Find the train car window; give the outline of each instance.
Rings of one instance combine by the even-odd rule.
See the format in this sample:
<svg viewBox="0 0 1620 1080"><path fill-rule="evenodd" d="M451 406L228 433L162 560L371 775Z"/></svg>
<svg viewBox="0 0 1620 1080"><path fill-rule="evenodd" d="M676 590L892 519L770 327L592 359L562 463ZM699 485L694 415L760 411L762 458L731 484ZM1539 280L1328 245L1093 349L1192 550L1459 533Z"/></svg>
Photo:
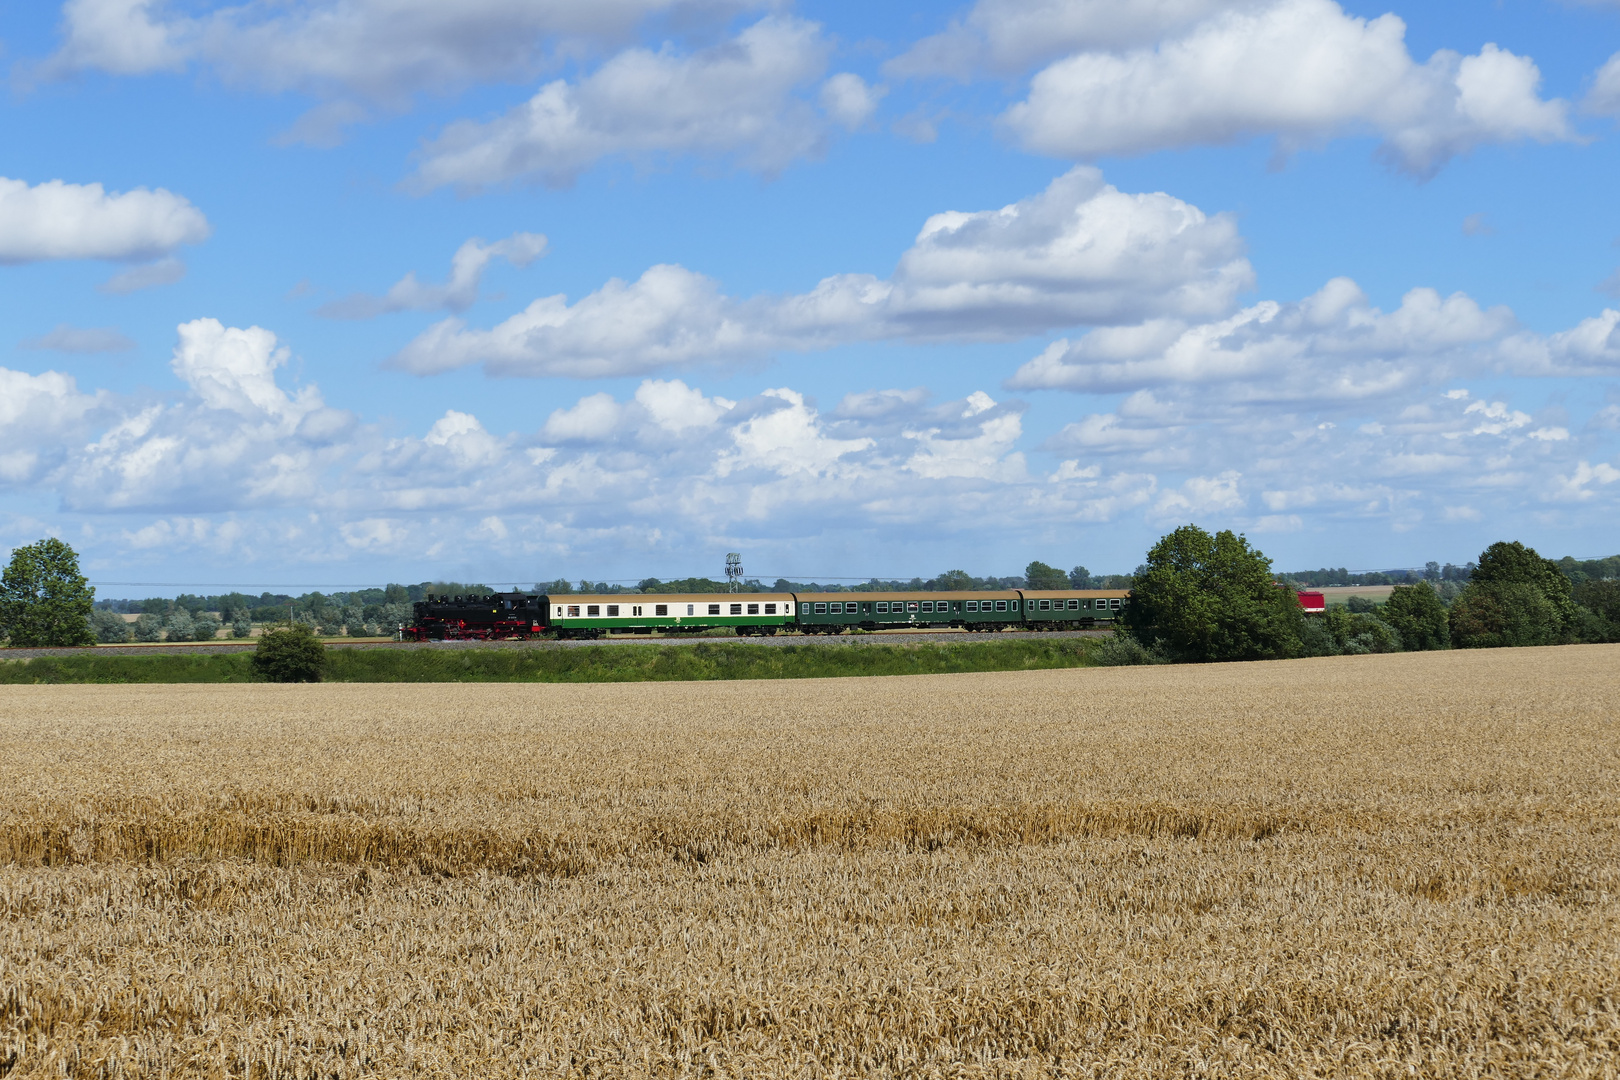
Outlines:
<svg viewBox="0 0 1620 1080"><path fill-rule="evenodd" d="M607 605L607 615L611 617L615 617L619 616L620 609L620 605Z"/></svg>
<svg viewBox="0 0 1620 1080"><path fill-rule="evenodd" d="M686 614L690 616L694 615L695 609L695 605L691 604L688 604Z"/></svg>
<svg viewBox="0 0 1620 1080"><path fill-rule="evenodd" d="M906 608L908 612L917 612L919 609L919 602L907 602Z"/></svg>
<svg viewBox="0 0 1620 1080"><path fill-rule="evenodd" d="M922 602L921 606L921 610L926 613L932 613L933 609L933 602Z"/></svg>
<svg viewBox="0 0 1620 1080"><path fill-rule="evenodd" d="M580 607L577 605L570 605L568 608L568 617L578 617L580 613Z"/></svg>
<svg viewBox="0 0 1620 1080"><path fill-rule="evenodd" d="M556 607L555 616L558 617L563 617L563 608L560 606Z"/></svg>
<svg viewBox="0 0 1620 1080"><path fill-rule="evenodd" d="M592 617L600 617L600 605L587 605L587 616Z"/></svg>
<svg viewBox="0 0 1620 1080"><path fill-rule="evenodd" d="M765 609L764 613L768 615L775 615L777 612L777 606L774 602L765 604Z"/></svg>
<svg viewBox="0 0 1620 1080"><path fill-rule="evenodd" d="M810 614L813 606L809 603L800 603L800 614Z"/></svg>
<svg viewBox="0 0 1620 1080"><path fill-rule="evenodd" d="M710 615L719 615L721 612L721 605L717 604L709 604L707 613Z"/></svg>
<svg viewBox="0 0 1620 1080"><path fill-rule="evenodd" d="M842 614L842 604L839 602L834 602L827 605L827 610L829 614Z"/></svg>
<svg viewBox="0 0 1620 1080"><path fill-rule="evenodd" d="M995 602L995 611L1007 611L1007 601L1003 600L999 600Z"/></svg>
<svg viewBox="0 0 1620 1080"><path fill-rule="evenodd" d="M1110 609L1118 609L1122 607L1122 600L1119 598L1110 598Z"/></svg>
<svg viewBox="0 0 1620 1080"><path fill-rule="evenodd" d="M1040 600L1038 603L1038 610L1050 610L1051 606L1051 601L1047 600Z"/></svg>
<svg viewBox="0 0 1620 1080"><path fill-rule="evenodd" d="M632 606L632 617L641 617L643 613L643 608L640 606Z"/></svg>
<svg viewBox="0 0 1620 1080"><path fill-rule="evenodd" d="M827 603L816 603L814 606L814 614L827 614Z"/></svg>
<svg viewBox="0 0 1620 1080"><path fill-rule="evenodd" d="M668 617L668 605L661 604L659 605L655 605L654 611L656 616Z"/></svg>
<svg viewBox="0 0 1620 1080"><path fill-rule="evenodd" d="M739 603L734 603L729 605L729 614L734 615L739 615L743 614L743 605Z"/></svg>
<svg viewBox="0 0 1620 1080"><path fill-rule="evenodd" d="M1070 610L1078 610L1080 603L1077 599L1069 599L1067 602L1067 608Z"/></svg>
<svg viewBox="0 0 1620 1080"><path fill-rule="evenodd" d="M889 609L889 605L888 602L876 602L876 613L888 613Z"/></svg>
<svg viewBox="0 0 1620 1080"><path fill-rule="evenodd" d="M965 608L967 612L978 612L978 601L965 601Z"/></svg>
<svg viewBox="0 0 1620 1080"><path fill-rule="evenodd" d="M760 613L760 608L759 604L755 603L747 605L747 614L752 615L756 615Z"/></svg>

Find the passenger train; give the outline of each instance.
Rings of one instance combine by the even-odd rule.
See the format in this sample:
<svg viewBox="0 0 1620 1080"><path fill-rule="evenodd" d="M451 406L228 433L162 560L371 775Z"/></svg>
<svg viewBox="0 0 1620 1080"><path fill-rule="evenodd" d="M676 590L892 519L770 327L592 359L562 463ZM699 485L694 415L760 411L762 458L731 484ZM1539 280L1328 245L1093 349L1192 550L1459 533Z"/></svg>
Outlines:
<svg viewBox="0 0 1620 1080"><path fill-rule="evenodd" d="M728 627L740 636L786 633L825 634L915 628L952 628L973 631L1081 629L1114 622L1130 599L1128 590L1010 590L976 592L901 592L540 595L513 592L473 596L430 596L414 605L412 624L400 631L404 640L494 640L550 636L558 638L599 638L605 635L692 634Z"/></svg>

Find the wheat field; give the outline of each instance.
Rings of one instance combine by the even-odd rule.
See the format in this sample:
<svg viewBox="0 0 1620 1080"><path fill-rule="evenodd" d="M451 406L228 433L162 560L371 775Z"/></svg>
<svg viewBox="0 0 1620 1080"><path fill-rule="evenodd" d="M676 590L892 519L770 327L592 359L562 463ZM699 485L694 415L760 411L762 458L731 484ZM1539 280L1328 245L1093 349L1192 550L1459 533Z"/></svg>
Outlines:
<svg viewBox="0 0 1620 1080"><path fill-rule="evenodd" d="M1265 664L739 683L6 687L0 710L0 1076L1184 1077L1620 1076L1620 646L1334 658Z"/></svg>

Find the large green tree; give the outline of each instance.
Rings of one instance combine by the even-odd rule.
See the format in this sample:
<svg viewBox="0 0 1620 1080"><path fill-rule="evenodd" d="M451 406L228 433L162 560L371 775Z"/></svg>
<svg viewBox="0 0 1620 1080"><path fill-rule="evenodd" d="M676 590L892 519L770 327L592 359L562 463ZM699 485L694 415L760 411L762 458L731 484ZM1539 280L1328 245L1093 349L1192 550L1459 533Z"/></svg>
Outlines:
<svg viewBox="0 0 1620 1080"><path fill-rule="evenodd" d="M1462 648L1519 647L1556 644L1563 640L1566 624L1559 610L1543 591L1531 584L1519 582L1470 583L1450 608L1450 629L1453 645Z"/></svg>
<svg viewBox="0 0 1620 1080"><path fill-rule="evenodd" d="M1582 640L1591 642L1620 641L1620 580L1585 580L1575 587L1573 598L1579 607L1580 636Z"/></svg>
<svg viewBox="0 0 1620 1080"><path fill-rule="evenodd" d="M1435 590L1428 584L1396 587L1382 608L1381 617L1398 632L1405 649L1412 651L1436 650L1450 648L1448 613Z"/></svg>
<svg viewBox="0 0 1620 1080"><path fill-rule="evenodd" d="M1143 644L1182 660L1201 661L1269 659L1296 655L1301 648L1300 629L1303 616L1295 592L1274 584L1270 561L1241 535L1224 530L1214 535L1188 524L1163 537L1151 550L1135 578L1130 599L1122 614L1126 629Z"/></svg>
<svg viewBox="0 0 1620 1080"><path fill-rule="evenodd" d="M1450 608L1450 628L1453 644L1462 647L1485 647L1547 645L1569 640L1577 617L1572 584L1556 564L1518 541L1493 543L1481 555L1465 589Z"/></svg>
<svg viewBox="0 0 1620 1080"><path fill-rule="evenodd" d="M1024 576L1027 588L1034 590L1062 590L1070 587L1069 579L1066 573L1040 561L1032 561L1025 569Z"/></svg>
<svg viewBox="0 0 1620 1080"><path fill-rule="evenodd" d="M94 606L94 590L80 572L77 555L69 545L54 537L14 549L11 560L0 578L0 635L16 647L95 645L96 640L89 621Z"/></svg>

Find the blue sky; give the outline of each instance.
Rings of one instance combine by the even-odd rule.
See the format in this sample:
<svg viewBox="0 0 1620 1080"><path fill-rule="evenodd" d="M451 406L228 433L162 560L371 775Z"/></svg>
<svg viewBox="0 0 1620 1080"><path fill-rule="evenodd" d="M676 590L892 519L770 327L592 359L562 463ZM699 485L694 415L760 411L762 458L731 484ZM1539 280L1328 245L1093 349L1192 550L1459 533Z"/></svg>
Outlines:
<svg viewBox="0 0 1620 1080"><path fill-rule="evenodd" d="M0 548L56 534L76 545L93 581L252 586L713 575L736 549L751 572L794 577L1016 572L1030 559L1122 572L1164 531L1185 522L1244 530L1281 566L1389 567L1470 558L1493 539L1519 538L1554 556L1612 554L1620 486L1619 2L1429 3L1404 7L1311 0L982 0L957 6L712 0L305 0L295 4L76 0L0 9L8 74L0 197ZM112 596L175 589L103 585Z"/></svg>

